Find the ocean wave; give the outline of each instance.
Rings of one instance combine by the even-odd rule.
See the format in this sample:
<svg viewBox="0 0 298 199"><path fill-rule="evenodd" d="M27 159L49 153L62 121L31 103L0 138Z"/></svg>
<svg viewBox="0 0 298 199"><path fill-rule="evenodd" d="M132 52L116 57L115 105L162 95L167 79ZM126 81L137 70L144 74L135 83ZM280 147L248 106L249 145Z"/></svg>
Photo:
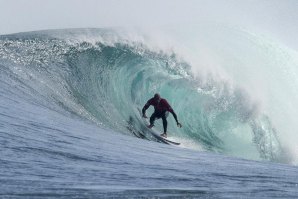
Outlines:
<svg viewBox="0 0 298 199"><path fill-rule="evenodd" d="M173 119L169 118L169 134L182 140L187 139L199 145L202 150L234 155L246 158L282 161L282 148L276 132L268 116L258 114L257 104L251 101L247 93L239 87L232 87L229 83L211 77L204 81L192 73L191 64L174 52L166 52L161 49L152 49L144 42L132 42L128 39L119 38L120 32L110 30L94 29L91 34L97 38L83 40L81 36L76 39L77 31L82 35L83 30L77 30L48 31L4 36L0 38L1 75L7 79L6 84L10 79L14 79L16 92L23 93L28 97L23 100L28 100L66 115L76 115L87 121L93 122L104 128L109 128L125 134L148 139L152 138L142 134L141 120L137 108L141 108L156 91L168 100L178 115L179 120L183 125L182 129L175 128ZM162 129L161 122L157 122L157 129Z"/></svg>

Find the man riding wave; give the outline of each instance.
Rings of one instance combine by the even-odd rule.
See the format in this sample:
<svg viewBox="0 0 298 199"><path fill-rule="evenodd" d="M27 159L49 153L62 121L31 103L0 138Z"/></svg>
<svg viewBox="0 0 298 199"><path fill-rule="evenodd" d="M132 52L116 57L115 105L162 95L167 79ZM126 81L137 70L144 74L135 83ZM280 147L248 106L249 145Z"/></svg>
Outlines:
<svg viewBox="0 0 298 199"><path fill-rule="evenodd" d="M166 99L161 98L159 94L157 93L156 93L153 98L149 99L142 109L142 113L144 118L147 118L146 113L146 111L149 107L151 104L154 108L154 111L150 118L150 124L147 128L151 128L155 125L154 124L155 119L159 119L162 118L163 124L164 133L160 135L166 138L167 136L167 120L168 112L172 113L173 116L177 124L177 126L181 128L182 126L178 121L176 113L174 111L167 101Z"/></svg>

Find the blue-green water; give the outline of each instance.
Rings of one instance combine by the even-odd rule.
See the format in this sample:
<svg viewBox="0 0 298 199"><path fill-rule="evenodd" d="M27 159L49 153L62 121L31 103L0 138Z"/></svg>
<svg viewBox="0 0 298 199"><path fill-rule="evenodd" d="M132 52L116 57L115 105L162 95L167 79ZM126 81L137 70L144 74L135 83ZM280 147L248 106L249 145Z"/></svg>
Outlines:
<svg viewBox="0 0 298 199"><path fill-rule="evenodd" d="M5 198L13 197L30 198L51 197L56 198L93 197L105 197L128 198L138 197L235 198L297 198L297 167L293 166L295 159L289 152L274 121L270 114L260 110L258 104L242 86L236 86L222 79L217 79L213 75L203 77L194 72L195 65L174 50L168 51L157 47L153 48L145 40L133 40L119 30L89 29L21 33L0 37L1 101L0 127L1 131L1 188L0 195ZM170 115L168 133L171 139L181 142L181 147L168 146L157 142L148 134L143 135L141 121L137 108L143 106L157 91L170 102L183 126L180 130L174 126L174 120ZM233 64L244 62L244 66L249 65L244 57L234 61L226 54L226 72L233 71ZM157 122L156 130L162 129L161 122ZM254 37L244 38L239 41L256 39ZM215 42L209 42L211 48ZM252 42L257 46L257 39ZM214 47L214 52L221 51Z"/></svg>

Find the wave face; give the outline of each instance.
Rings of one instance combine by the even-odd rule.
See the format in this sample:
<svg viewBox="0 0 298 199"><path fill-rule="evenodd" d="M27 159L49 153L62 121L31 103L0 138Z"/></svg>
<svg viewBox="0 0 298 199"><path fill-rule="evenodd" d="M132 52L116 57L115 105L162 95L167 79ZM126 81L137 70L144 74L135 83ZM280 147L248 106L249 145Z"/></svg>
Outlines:
<svg viewBox="0 0 298 199"><path fill-rule="evenodd" d="M122 35L121 31L111 30L93 29L95 30L72 30L50 31L27 33L4 36L0 38L1 75L3 80L1 84L14 80L16 92L24 94L24 101L28 98L33 102L56 111L61 114L78 116L87 121L94 122L102 128L112 129L125 134L148 139L153 139L148 135L142 135L141 120L137 108L140 108L157 92L169 101L177 114L179 121L183 124L183 128L179 129L175 127L174 119L170 115L168 131L171 136L181 141L187 147L197 147L202 150L210 151L247 158L286 162L281 144L269 116L258 113L257 105L251 101L244 89L231 87L229 83L211 77L203 80L192 73L192 65L174 51L166 52L158 48L153 49L143 41L133 41ZM157 129L162 129L161 122L157 122ZM148 115L152 112L152 108L148 110Z"/></svg>

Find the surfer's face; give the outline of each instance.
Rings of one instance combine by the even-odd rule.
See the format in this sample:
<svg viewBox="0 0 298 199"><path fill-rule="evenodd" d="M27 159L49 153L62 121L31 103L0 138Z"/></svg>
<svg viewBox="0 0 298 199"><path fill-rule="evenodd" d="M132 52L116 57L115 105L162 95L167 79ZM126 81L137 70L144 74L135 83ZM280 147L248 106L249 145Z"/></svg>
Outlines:
<svg viewBox="0 0 298 199"><path fill-rule="evenodd" d="M158 101L160 100L160 96L159 95L155 95L154 98L157 102Z"/></svg>
<svg viewBox="0 0 298 199"><path fill-rule="evenodd" d="M156 96L154 97L155 101L159 103L160 99L161 99L160 96Z"/></svg>

